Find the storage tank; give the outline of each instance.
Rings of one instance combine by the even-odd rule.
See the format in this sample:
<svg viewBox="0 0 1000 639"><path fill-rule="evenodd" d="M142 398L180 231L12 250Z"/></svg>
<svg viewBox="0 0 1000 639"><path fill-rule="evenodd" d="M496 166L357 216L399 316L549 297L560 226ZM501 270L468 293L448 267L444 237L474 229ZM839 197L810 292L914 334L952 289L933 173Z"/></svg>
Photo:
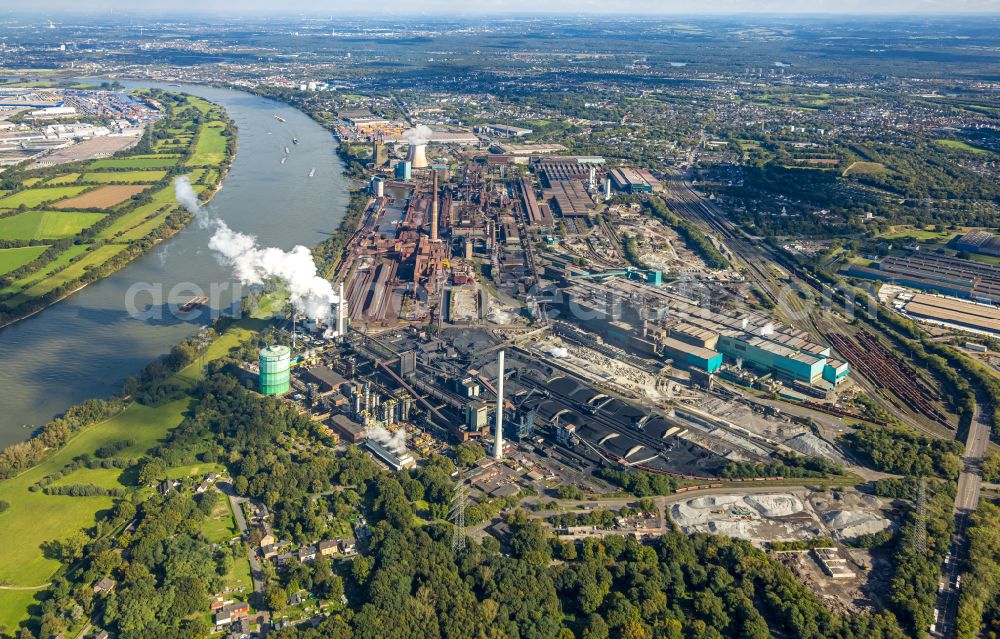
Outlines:
<svg viewBox="0 0 1000 639"><path fill-rule="evenodd" d="M259 391L265 395L281 395L287 392L290 387L291 352L288 346L274 345L263 348L260 352L259 361L260 370L259 381Z"/></svg>

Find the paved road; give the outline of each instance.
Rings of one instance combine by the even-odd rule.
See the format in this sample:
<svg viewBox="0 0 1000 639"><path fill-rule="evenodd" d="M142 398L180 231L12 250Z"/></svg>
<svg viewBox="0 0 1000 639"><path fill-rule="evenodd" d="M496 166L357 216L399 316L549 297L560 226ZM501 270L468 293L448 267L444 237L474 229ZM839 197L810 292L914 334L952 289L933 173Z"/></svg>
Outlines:
<svg viewBox="0 0 1000 639"><path fill-rule="evenodd" d="M231 484L224 482L218 482L217 485L220 491L227 495L238 527L244 539L249 539L249 527L243 512L242 505L247 499L236 495ZM264 585L262 567L253 547L248 547L248 560L250 564L254 591L258 593L263 593Z"/></svg>
<svg viewBox="0 0 1000 639"><path fill-rule="evenodd" d="M943 587L939 593L936 607L938 618L934 636L950 639L956 636L955 622L957 617L959 594L958 580L965 568L968 541L965 533L971 516L978 507L982 483L981 462L989 442L990 429L989 418L992 408L977 396L976 412L969 429L963 461L963 469L960 474L954 507L955 529L950 550L950 559L944 567L942 574Z"/></svg>

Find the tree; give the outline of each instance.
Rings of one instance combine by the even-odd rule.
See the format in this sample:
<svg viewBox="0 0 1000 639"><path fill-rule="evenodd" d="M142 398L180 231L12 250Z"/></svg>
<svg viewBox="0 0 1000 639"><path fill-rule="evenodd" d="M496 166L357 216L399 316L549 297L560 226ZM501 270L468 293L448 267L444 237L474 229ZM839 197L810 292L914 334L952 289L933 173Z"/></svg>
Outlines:
<svg viewBox="0 0 1000 639"><path fill-rule="evenodd" d="M362 555L356 555L352 562L352 575L357 582L362 584L367 581L372 569L372 559Z"/></svg>
<svg viewBox="0 0 1000 639"><path fill-rule="evenodd" d="M277 584L270 584L265 588L264 597L264 601L267 608L273 612L280 612L288 604L288 596L285 590Z"/></svg>
<svg viewBox="0 0 1000 639"><path fill-rule="evenodd" d="M143 485L147 485L159 480L165 476L166 470L166 465L162 459L154 458L148 458L142 465L138 475L138 482Z"/></svg>
<svg viewBox="0 0 1000 639"><path fill-rule="evenodd" d="M456 465L467 467L474 465L477 461L485 456L485 451L481 444L472 442L468 442L456 446L454 450Z"/></svg>

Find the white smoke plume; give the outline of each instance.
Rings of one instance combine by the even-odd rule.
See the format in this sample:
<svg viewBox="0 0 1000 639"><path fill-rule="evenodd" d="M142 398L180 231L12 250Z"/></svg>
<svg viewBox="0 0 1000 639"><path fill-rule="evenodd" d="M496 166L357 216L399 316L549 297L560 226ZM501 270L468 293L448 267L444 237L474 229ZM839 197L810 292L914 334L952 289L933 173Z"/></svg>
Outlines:
<svg viewBox="0 0 1000 639"><path fill-rule="evenodd" d="M174 179L175 196L177 201L187 210L193 214L197 214L201 212L201 207L199 199L190 182L188 176L182 176Z"/></svg>
<svg viewBox="0 0 1000 639"><path fill-rule="evenodd" d="M407 130L402 134L402 138L410 145L424 144L429 142L434 132L431 128L422 124Z"/></svg>
<svg viewBox="0 0 1000 639"><path fill-rule="evenodd" d="M215 231L207 246L218 253L225 262L233 268L235 276L244 284L262 284L268 281L277 281L283 284L287 290L294 309L312 319L323 320L330 316L331 305L340 301L330 282L319 276L311 252L307 247L299 245L288 251L273 247L260 247L254 236L234 231L222 220L214 217L201 208L197 197L187 177L179 177L174 182L176 198L187 210L199 215L199 223L206 227L214 227Z"/></svg>
<svg viewBox="0 0 1000 639"><path fill-rule="evenodd" d="M556 347L554 346L549 348L547 352L552 356L556 358L565 358L569 356L569 352L567 348L563 347Z"/></svg>
<svg viewBox="0 0 1000 639"><path fill-rule="evenodd" d="M400 455L406 453L406 436L405 429L401 427L397 431L393 432L379 425L373 425L368 428L368 436L395 454Z"/></svg>

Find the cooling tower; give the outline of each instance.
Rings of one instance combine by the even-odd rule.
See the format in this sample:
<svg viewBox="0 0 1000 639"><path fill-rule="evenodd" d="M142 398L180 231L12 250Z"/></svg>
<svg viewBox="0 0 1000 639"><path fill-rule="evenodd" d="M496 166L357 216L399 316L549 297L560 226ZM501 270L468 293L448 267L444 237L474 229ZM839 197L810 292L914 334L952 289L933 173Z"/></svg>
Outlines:
<svg viewBox="0 0 1000 639"><path fill-rule="evenodd" d="M407 161L411 163L412 168L427 168L429 164L426 155L426 148L427 146L425 142L414 144L409 145L409 151Z"/></svg>

